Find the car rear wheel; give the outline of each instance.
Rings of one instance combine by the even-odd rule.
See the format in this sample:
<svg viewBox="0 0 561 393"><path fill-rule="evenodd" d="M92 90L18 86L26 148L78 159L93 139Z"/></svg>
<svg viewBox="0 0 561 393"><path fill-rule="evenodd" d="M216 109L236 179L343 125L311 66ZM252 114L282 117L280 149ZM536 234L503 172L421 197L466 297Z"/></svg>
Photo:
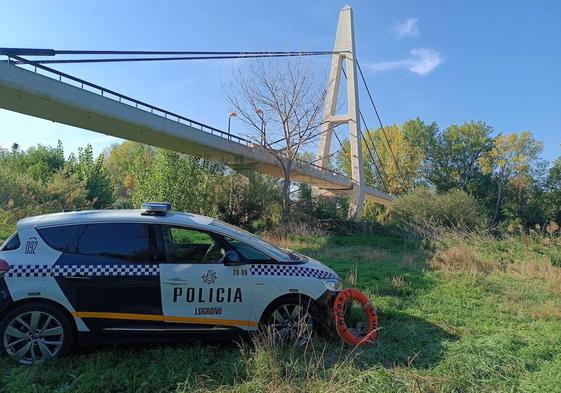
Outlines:
<svg viewBox="0 0 561 393"><path fill-rule="evenodd" d="M35 364L63 356L69 352L72 346L74 336L71 322L64 312L55 307L48 304L36 303L28 303L17 307L6 314L0 323L0 335L2 342L2 354L7 356L21 364Z"/></svg>
<svg viewBox="0 0 561 393"><path fill-rule="evenodd" d="M261 331L267 334L271 334L276 340L286 344L290 344L298 346L305 346L311 339L318 323L316 308L311 300L303 297L295 297L282 300L272 305L263 319L261 326Z"/></svg>

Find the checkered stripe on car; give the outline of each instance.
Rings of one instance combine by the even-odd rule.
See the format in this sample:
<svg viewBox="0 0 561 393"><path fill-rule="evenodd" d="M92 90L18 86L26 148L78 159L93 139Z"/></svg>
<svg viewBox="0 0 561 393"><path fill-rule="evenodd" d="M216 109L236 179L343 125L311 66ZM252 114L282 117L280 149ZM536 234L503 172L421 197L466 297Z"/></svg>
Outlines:
<svg viewBox="0 0 561 393"><path fill-rule="evenodd" d="M252 275L257 276L292 276L311 277L319 279L328 279L337 278L337 276L329 272L313 268L294 265L286 265L264 264L262 265L251 265L250 270Z"/></svg>
<svg viewBox="0 0 561 393"><path fill-rule="evenodd" d="M6 274L7 277L68 277L83 276L87 277L108 276L159 276L159 265L133 264L120 264L118 265L36 265L12 266Z"/></svg>

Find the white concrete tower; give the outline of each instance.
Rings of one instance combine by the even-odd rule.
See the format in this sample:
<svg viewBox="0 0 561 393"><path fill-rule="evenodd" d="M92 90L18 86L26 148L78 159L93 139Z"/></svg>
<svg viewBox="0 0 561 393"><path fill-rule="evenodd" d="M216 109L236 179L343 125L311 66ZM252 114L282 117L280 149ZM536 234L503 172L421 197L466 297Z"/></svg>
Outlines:
<svg viewBox="0 0 561 393"><path fill-rule="evenodd" d="M365 197L365 188L362 149L361 148L361 134L359 116L359 105L358 88L356 75L357 71L353 14L351 7L347 5L340 12L334 49L335 53L333 56L327 90L327 94L324 115L324 122L320 136L318 157L319 165L325 168L329 167L332 133L332 128L342 124L348 124L351 160L351 175L353 182L353 186L349 193L351 201L349 216L356 220L360 219ZM337 115L337 101L343 68L345 64L347 80L346 84L348 109L346 114Z"/></svg>

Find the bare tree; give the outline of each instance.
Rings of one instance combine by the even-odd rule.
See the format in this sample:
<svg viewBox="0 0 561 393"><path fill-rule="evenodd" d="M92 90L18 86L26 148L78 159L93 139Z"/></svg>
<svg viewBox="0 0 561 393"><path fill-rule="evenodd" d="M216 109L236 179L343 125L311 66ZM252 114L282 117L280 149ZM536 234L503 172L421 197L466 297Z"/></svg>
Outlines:
<svg viewBox="0 0 561 393"><path fill-rule="evenodd" d="M312 68L311 62L301 57L282 60L266 59L252 62L239 68L235 76L232 88L227 94L239 117L249 128L249 136L255 143L259 144L278 161L283 174L283 203L282 222L284 226L288 225L291 204L290 193L292 174L303 162L299 159L305 151L305 147L317 140L323 119L323 112L326 96L325 83L320 81Z"/></svg>

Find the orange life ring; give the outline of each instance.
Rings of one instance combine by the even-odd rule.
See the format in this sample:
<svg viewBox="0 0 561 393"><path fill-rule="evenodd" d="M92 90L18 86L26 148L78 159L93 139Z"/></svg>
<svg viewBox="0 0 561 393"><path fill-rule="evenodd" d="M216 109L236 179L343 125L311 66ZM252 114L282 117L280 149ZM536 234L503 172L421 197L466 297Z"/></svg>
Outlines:
<svg viewBox="0 0 561 393"><path fill-rule="evenodd" d="M379 336L378 332L379 328L377 313L375 308L365 294L354 288L350 288L342 291L338 294L334 302L333 310L336 328L341 338L350 344L355 345L362 345L375 342ZM368 321L368 327L367 334L363 336L359 335L352 329L348 327L345 319L346 305L354 300L358 301L362 306Z"/></svg>

